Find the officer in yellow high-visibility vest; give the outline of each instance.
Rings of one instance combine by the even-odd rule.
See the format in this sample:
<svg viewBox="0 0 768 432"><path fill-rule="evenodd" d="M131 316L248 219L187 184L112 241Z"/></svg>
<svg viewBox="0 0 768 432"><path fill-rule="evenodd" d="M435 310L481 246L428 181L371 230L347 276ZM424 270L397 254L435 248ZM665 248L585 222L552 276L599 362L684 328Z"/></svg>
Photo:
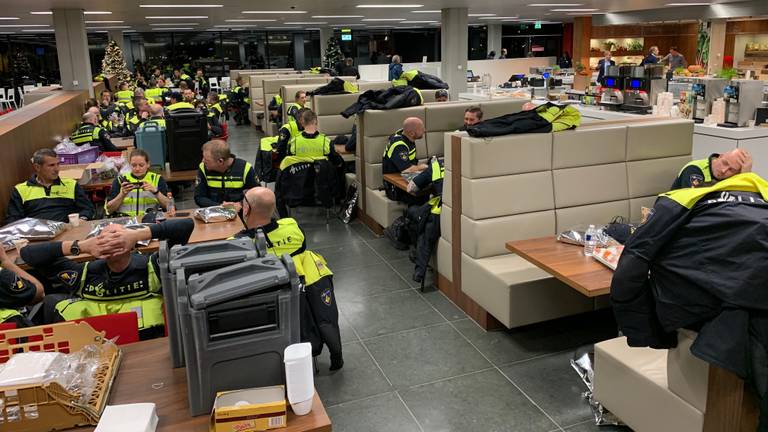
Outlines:
<svg viewBox="0 0 768 432"><path fill-rule="evenodd" d="M74 133L70 136L70 140L77 145L89 144L93 146L98 146L101 152L112 152L119 151L115 145L111 142L109 135L106 130L98 125L99 122L98 115L92 112L86 112L82 117L82 123Z"/></svg>
<svg viewBox="0 0 768 432"><path fill-rule="evenodd" d="M307 249L305 235L295 219L289 218L274 219L276 204L275 194L267 188L257 187L247 191L242 203L244 221L246 228L235 236L255 238L257 230L261 229L265 234L268 252L279 257L288 254L292 257L298 273L303 280L305 287L302 293L301 341L313 343L313 356L320 355L324 343L328 346L331 361L330 370L339 370L344 365L338 319L338 311L335 298L331 272L322 256Z"/></svg>
<svg viewBox="0 0 768 432"><path fill-rule="evenodd" d="M423 191L431 186L433 195L424 206L412 206L408 208L406 219L415 226L414 233L416 238L412 239L415 244L415 268L413 280L423 284L427 269L428 263L440 236L440 218L442 203L442 196L444 173L444 166L434 155L425 169L410 181L407 188L409 193L414 194L419 191Z"/></svg>
<svg viewBox="0 0 768 432"><path fill-rule="evenodd" d="M147 89L145 92L145 96L149 99L151 98L155 103L159 103L161 104L165 102L164 99L165 95L168 91L165 87L165 83L163 79L157 79L155 82L155 87Z"/></svg>
<svg viewBox="0 0 768 432"><path fill-rule="evenodd" d="M25 327L33 325L18 309L37 303L43 299L44 293L44 287L37 279L22 269L11 260L6 253L4 248L0 244L0 323L12 323L19 327Z"/></svg>
<svg viewBox="0 0 768 432"><path fill-rule="evenodd" d="M281 169L285 169L290 162L285 160L286 156L291 156L298 159L307 158L316 160L321 159L328 159L335 165L339 165L339 160L343 161L330 143L330 139L325 135L319 132L317 128L317 115L312 111L308 109L302 109L300 121L298 122L295 130L291 128L291 134L295 134L284 147L279 141L277 149L278 159L286 163L281 165ZM302 132L295 133L298 129L298 124L302 125Z"/></svg>
<svg viewBox="0 0 768 432"><path fill-rule="evenodd" d="M295 93L294 102L290 103L286 106L286 114L291 117L295 120L298 120L298 111L305 107L307 96L306 91L300 90Z"/></svg>
<svg viewBox="0 0 768 432"><path fill-rule="evenodd" d="M173 80L175 87L180 87L180 82L186 82L191 89L193 85L192 78L185 72L183 72L178 69L174 69L173 74Z"/></svg>
<svg viewBox="0 0 768 432"><path fill-rule="evenodd" d="M215 91L210 91L208 94L206 99L208 112L219 118L224 114L224 110L218 96L220 95Z"/></svg>
<svg viewBox="0 0 768 432"><path fill-rule="evenodd" d="M48 277L60 281L70 292L46 296L43 307L45 319L50 322L79 319L110 314L136 312L140 338L145 339L163 336L164 330L163 297L157 253L146 255L132 252L136 243L154 238L168 240L169 246L186 243L194 229L194 220L187 218L170 220L138 229L127 230L123 225L113 224L103 229L98 236L83 240L50 242L31 244L20 250L25 262ZM88 254L99 259L88 262L77 262L63 257Z"/></svg>
<svg viewBox="0 0 768 432"><path fill-rule="evenodd" d="M134 92L130 88L128 83L122 82L119 86L119 91L115 92L115 96L117 105L125 105L129 104L134 96Z"/></svg>
<svg viewBox="0 0 768 432"><path fill-rule="evenodd" d="M149 107L150 111L150 117L144 122L140 123L139 129L143 129L144 125L149 121L156 123L159 127L166 128L166 122L164 116L165 113L163 107L158 104L154 104Z"/></svg>
<svg viewBox="0 0 768 432"><path fill-rule="evenodd" d="M733 175L745 172L751 172L752 168L752 157L748 152L742 149L735 149L728 152L721 154L714 153L706 159L692 161L684 166L671 186L671 190L694 187L709 186L713 183L732 177Z"/></svg>
<svg viewBox="0 0 768 432"><path fill-rule="evenodd" d="M255 176L255 171L250 163L233 155L225 141L215 139L205 143L202 147L203 159L198 168L194 199L197 205L201 207L207 207L219 205L231 205L239 212L241 208L241 204L245 191L259 185Z"/></svg>
<svg viewBox="0 0 768 432"><path fill-rule="evenodd" d="M114 180L105 205L107 213L111 215L118 214L141 217L150 208L166 210L169 202L167 185L162 176L149 170L151 162L148 153L142 149L133 149L129 155L129 161L131 172L125 174Z"/></svg>
<svg viewBox="0 0 768 432"><path fill-rule="evenodd" d="M193 110L196 108L192 104L183 100L183 96L178 92L174 92L169 95L170 103L166 108L167 112L171 113L178 110Z"/></svg>
<svg viewBox="0 0 768 432"><path fill-rule="evenodd" d="M5 223L10 223L26 217L51 220L67 223L69 214L78 213L83 220L93 218L94 208L90 200L76 180L59 177L59 159L55 151L51 149L41 149L36 151L32 157L32 164L35 172L29 180L18 184L13 188L6 214Z"/></svg>

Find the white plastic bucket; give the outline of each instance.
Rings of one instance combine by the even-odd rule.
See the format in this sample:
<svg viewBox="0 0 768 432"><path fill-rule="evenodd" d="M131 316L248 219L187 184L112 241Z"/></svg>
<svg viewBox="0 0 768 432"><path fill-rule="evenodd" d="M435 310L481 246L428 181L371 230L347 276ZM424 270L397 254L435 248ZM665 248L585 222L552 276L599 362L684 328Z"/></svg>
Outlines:
<svg viewBox="0 0 768 432"><path fill-rule="evenodd" d="M296 415L306 415L311 411L314 392L314 382L312 362L312 347L310 343L301 343L299 344L293 344L287 347L284 352L284 359L288 400L293 410Z"/></svg>

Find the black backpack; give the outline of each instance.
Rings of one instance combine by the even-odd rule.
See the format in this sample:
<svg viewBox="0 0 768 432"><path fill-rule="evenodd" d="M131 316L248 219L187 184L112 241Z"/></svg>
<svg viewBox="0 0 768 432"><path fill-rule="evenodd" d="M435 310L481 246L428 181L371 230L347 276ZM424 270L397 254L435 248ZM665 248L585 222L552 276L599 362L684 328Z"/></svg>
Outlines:
<svg viewBox="0 0 768 432"><path fill-rule="evenodd" d="M389 239L392 246L399 250L408 250L411 242L405 217L401 216L392 221L394 222L384 230L385 237Z"/></svg>

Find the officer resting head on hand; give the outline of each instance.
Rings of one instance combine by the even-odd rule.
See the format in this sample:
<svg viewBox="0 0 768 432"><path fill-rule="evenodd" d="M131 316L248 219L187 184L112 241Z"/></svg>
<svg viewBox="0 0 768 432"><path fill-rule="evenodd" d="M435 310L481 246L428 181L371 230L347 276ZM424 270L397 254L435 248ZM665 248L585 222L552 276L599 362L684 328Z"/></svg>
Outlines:
<svg viewBox="0 0 768 432"><path fill-rule="evenodd" d="M728 152L721 154L714 153L706 159L692 161L684 166L671 186L671 190L694 187L708 186L731 177L740 173L752 172L752 157L748 152L742 149L735 149Z"/></svg>
<svg viewBox="0 0 768 432"><path fill-rule="evenodd" d="M202 161L199 166L195 191L195 201L198 206L203 207L222 205L231 205L239 212L241 208L241 203L245 191L258 185L252 165L231 153L228 144L224 141L215 139L205 143L202 148Z"/></svg>
<svg viewBox="0 0 768 432"><path fill-rule="evenodd" d="M44 319L46 323L117 313L136 312L141 339L162 336L164 323L162 287L159 278L158 254L145 255L132 252L137 241L154 239L167 240L170 246L187 243L194 228L194 220L187 218L170 220L137 229L128 229L121 225L113 224L103 229L98 236L80 241L51 242L31 244L20 250L23 260L51 280L62 284L69 293L47 295L44 301ZM97 260L79 263L65 257L89 253Z"/></svg>
<svg viewBox="0 0 768 432"><path fill-rule="evenodd" d="M14 323L18 327L25 327L33 325L17 309L40 302L43 298L44 294L44 287L37 279L20 268L8 257L4 248L0 244L0 323Z"/></svg>
<svg viewBox="0 0 768 432"><path fill-rule="evenodd" d="M5 223L10 223L26 217L44 219L62 222L67 222L69 214L78 213L83 220L93 218L94 208L90 200L76 180L59 177L59 159L56 153L50 149L40 149L35 152L32 158L32 163L35 173L25 182L17 184L12 191L10 201L7 209Z"/></svg>

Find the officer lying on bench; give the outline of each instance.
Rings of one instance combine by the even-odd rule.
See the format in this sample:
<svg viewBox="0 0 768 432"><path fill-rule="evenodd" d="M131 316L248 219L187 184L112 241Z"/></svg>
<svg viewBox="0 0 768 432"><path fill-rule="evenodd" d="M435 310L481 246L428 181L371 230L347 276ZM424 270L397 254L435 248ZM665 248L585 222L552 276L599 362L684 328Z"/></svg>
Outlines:
<svg viewBox="0 0 768 432"><path fill-rule="evenodd" d="M53 294L45 297L43 306L44 320L48 323L116 313L136 312L140 337L146 339L162 336L164 332L163 299L159 277L158 254L144 255L132 252L137 242L154 238L168 240L170 246L187 242L194 228L194 221L190 219L176 219L134 230L117 224L108 225L98 236L80 241L59 241L29 245L21 250L23 260L49 278L62 283L70 290L70 294ZM96 257L95 261L81 263L65 258L86 253Z"/></svg>

